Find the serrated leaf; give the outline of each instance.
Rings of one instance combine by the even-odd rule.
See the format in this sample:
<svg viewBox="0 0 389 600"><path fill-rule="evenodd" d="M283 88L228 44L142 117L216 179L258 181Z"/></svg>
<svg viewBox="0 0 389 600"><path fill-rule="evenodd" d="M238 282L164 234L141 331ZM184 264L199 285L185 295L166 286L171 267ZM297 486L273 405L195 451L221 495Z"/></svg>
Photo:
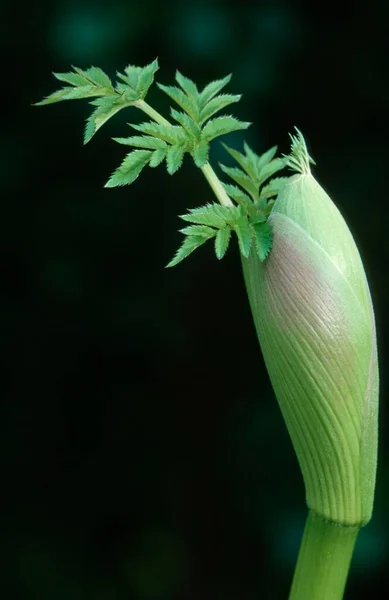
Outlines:
<svg viewBox="0 0 389 600"><path fill-rule="evenodd" d="M218 231L215 240L215 251L216 255L219 260L223 258L228 248L229 243L231 235L231 231L230 227L226 226Z"/></svg>
<svg viewBox="0 0 389 600"><path fill-rule="evenodd" d="M196 84L190 79L184 76L177 70L175 78L185 93L197 103L198 99L198 90Z"/></svg>
<svg viewBox="0 0 389 600"><path fill-rule="evenodd" d="M171 144L178 144L187 142L188 137L184 129L180 126L164 125L151 121L146 123L138 124L132 124L131 127L136 130L149 135L163 140Z"/></svg>
<svg viewBox="0 0 389 600"><path fill-rule="evenodd" d="M209 148L209 143L205 140L200 140L200 142L194 144L192 154L196 166L201 168L205 165L208 160Z"/></svg>
<svg viewBox="0 0 389 600"><path fill-rule="evenodd" d="M87 120L84 135L84 144L90 141L94 134L111 118L122 109L132 104L129 103L118 102L118 97L112 97L111 101L100 105L94 110Z"/></svg>
<svg viewBox="0 0 389 600"><path fill-rule="evenodd" d="M144 98L148 91L154 80L154 76L156 72L159 69L158 60L156 59L142 69L138 79L137 90L141 95L142 98Z"/></svg>
<svg viewBox="0 0 389 600"><path fill-rule="evenodd" d="M220 167L223 171L225 173L239 185L250 194L255 201L258 195L257 188L249 176L240 169L236 167L228 167L220 163Z"/></svg>
<svg viewBox="0 0 389 600"><path fill-rule="evenodd" d="M150 159L152 152L145 150L134 150L126 156L119 168L112 174L105 187L113 187L126 185L132 183L139 175Z"/></svg>
<svg viewBox="0 0 389 600"><path fill-rule="evenodd" d="M61 89L45 98L41 101L34 104L38 106L41 105L46 105L57 102L65 100L80 99L106 94L106 91L102 90L91 85L86 85L79 87L66 87Z"/></svg>
<svg viewBox="0 0 389 600"><path fill-rule="evenodd" d="M213 237L217 234L217 230L214 229L208 226L200 225L191 225L180 230L180 232L186 235L191 235L200 236L209 239Z"/></svg>
<svg viewBox="0 0 389 600"><path fill-rule="evenodd" d="M224 184L223 182L223 186L228 195L239 204L244 207L248 211L254 208L253 202L249 196L240 188L234 185L230 184Z"/></svg>
<svg viewBox="0 0 389 600"><path fill-rule="evenodd" d="M206 85L202 91L199 96L199 103L201 108L203 108L207 102L208 102L226 86L230 81L232 76L231 74L222 79L213 81Z"/></svg>
<svg viewBox="0 0 389 600"><path fill-rule="evenodd" d="M266 223L254 224L252 227L254 231L254 237L257 254L260 260L263 262L268 255L271 249L272 245L272 235L269 223L265 222Z"/></svg>
<svg viewBox="0 0 389 600"><path fill-rule="evenodd" d="M261 169L260 172L258 184L260 186L268 179L276 173L284 168L285 168L285 164L283 160L278 158L272 160Z"/></svg>
<svg viewBox="0 0 389 600"><path fill-rule="evenodd" d="M255 224L262 223L266 222L266 216L264 210L259 210L257 211L251 215L250 214L249 220L251 224Z"/></svg>
<svg viewBox="0 0 389 600"><path fill-rule="evenodd" d="M174 119L183 127L192 138L196 140L199 139L201 131L199 126L196 123L190 116L185 113L180 112L175 110L176 109L171 109L171 114Z"/></svg>
<svg viewBox="0 0 389 600"><path fill-rule="evenodd" d="M219 211L219 204L213 203L190 210L188 214L180 215L180 217L182 220L197 224L220 228L225 226L226 222L223 214L221 215Z"/></svg>
<svg viewBox="0 0 389 600"><path fill-rule="evenodd" d="M139 77L142 70L142 68L134 65L127 65L127 66L124 71L125 71L125 76L129 85L135 90L137 90Z"/></svg>
<svg viewBox="0 0 389 600"><path fill-rule="evenodd" d="M224 143L221 143L225 149L236 161L244 170L247 174L253 181L255 186L256 169L252 159L250 156L246 156L240 152L228 146ZM257 186L256 187L257 190Z"/></svg>
<svg viewBox="0 0 389 600"><path fill-rule="evenodd" d="M262 187L259 198L269 198L278 194L280 190L283 186L288 181L289 177L276 177L271 180L267 185Z"/></svg>
<svg viewBox="0 0 389 600"><path fill-rule="evenodd" d="M181 144L179 145L175 145L171 146L167 152L166 159L167 165L167 169L169 174L173 174L181 167L183 159L186 149L186 144Z"/></svg>
<svg viewBox="0 0 389 600"><path fill-rule="evenodd" d="M132 146L140 148L156 150L156 149L167 150L168 147L165 141L151 136L132 136L127 138L113 138L113 140L121 144L126 145Z"/></svg>
<svg viewBox="0 0 389 600"><path fill-rule="evenodd" d="M78 87L83 86L89 83L87 79L83 76L82 76L78 73L73 72L70 72L66 73L53 73L53 74L58 80Z"/></svg>
<svg viewBox="0 0 389 600"><path fill-rule="evenodd" d="M119 93L121 97L122 98L126 101L132 101L134 102L140 99L140 95L138 92L128 85L120 83L117 83L115 87L117 93Z"/></svg>
<svg viewBox="0 0 389 600"><path fill-rule="evenodd" d="M161 164L164 159L165 159L167 150L167 145L165 149L158 149L154 151L150 160L149 165L150 167L154 168Z"/></svg>
<svg viewBox="0 0 389 600"><path fill-rule="evenodd" d="M265 167L274 157L277 151L277 146L274 146L261 155L257 157L257 167L258 171L259 171Z"/></svg>
<svg viewBox="0 0 389 600"><path fill-rule="evenodd" d="M207 241L207 239L203 237L199 236L190 236L185 238L182 244L176 253L173 259L168 263L167 267L172 267L176 265L183 260L196 249Z"/></svg>
<svg viewBox="0 0 389 600"><path fill-rule="evenodd" d="M86 78L90 81L95 85L99 87L107 88L112 90L112 83L110 79L106 74L101 68L92 66L85 71L79 70L79 74L85 73Z"/></svg>
<svg viewBox="0 0 389 600"><path fill-rule="evenodd" d="M244 257L248 258L250 251L251 245L253 237L253 233L249 223L246 217L242 216L234 223L234 229L237 235L239 244L240 251Z"/></svg>
<svg viewBox="0 0 389 600"><path fill-rule="evenodd" d="M202 131L202 138L209 141L219 136L224 135L230 133L234 131L246 129L252 124L248 122L243 122L231 116L223 116L221 117L217 117L207 122Z"/></svg>
<svg viewBox="0 0 389 600"><path fill-rule="evenodd" d="M187 96L181 89L174 86L167 86L157 83L158 87L163 91L171 98L191 117L197 122L199 117L198 110L196 103L193 99Z"/></svg>
<svg viewBox="0 0 389 600"><path fill-rule="evenodd" d="M200 119L201 125L212 116L230 104L238 102L241 98L241 95L235 95L224 94L215 97L207 103L200 113Z"/></svg>

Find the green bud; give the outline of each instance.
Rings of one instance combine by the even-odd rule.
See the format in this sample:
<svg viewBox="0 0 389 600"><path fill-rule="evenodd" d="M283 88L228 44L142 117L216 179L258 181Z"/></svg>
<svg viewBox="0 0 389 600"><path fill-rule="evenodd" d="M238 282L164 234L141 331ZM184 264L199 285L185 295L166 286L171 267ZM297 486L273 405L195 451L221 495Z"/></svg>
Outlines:
<svg viewBox="0 0 389 600"><path fill-rule="evenodd" d="M261 264L252 250L249 259L242 258L247 290L258 336L271 381L295 449L304 479L308 506L325 519L347 525L364 524L371 518L376 471L378 424L378 365L374 315L366 276L356 244L342 216L332 201L310 173L309 160L304 141L301 136L293 139L291 164L297 160L300 173L292 176L281 190L269 219L273 232L273 248L265 262Z"/></svg>

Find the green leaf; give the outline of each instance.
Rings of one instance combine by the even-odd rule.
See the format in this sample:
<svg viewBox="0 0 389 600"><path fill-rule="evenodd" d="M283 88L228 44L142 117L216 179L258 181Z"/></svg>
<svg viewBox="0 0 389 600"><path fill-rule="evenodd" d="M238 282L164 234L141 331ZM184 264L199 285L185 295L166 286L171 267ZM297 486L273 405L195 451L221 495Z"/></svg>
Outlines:
<svg viewBox="0 0 389 600"><path fill-rule="evenodd" d="M256 169L255 162L253 161L251 156L246 156L238 151L229 147L225 143L221 143L225 149L236 161L244 170L247 174L253 181L256 188L255 181L257 174Z"/></svg>
<svg viewBox="0 0 389 600"><path fill-rule="evenodd" d="M186 235L190 235L201 236L207 239L209 239L213 237L217 234L217 230L214 229L208 226L200 225L191 225L180 230L180 232Z"/></svg>
<svg viewBox="0 0 389 600"><path fill-rule="evenodd" d="M207 85L205 87L202 91L199 96L199 103L201 108L203 108L207 102L208 102L226 86L230 82L232 75L230 74L224 78L219 80L212 81Z"/></svg>
<svg viewBox="0 0 389 600"><path fill-rule="evenodd" d="M229 243L231 235L231 230L229 226L226 226L218 231L216 236L215 243L215 251L216 255L219 260L223 258L228 248Z"/></svg>
<svg viewBox="0 0 389 600"><path fill-rule="evenodd" d="M241 99L241 95L235 95L223 94L215 97L207 103L205 107L201 110L200 115L200 122L203 123L216 113L233 103L237 102Z"/></svg>
<svg viewBox="0 0 389 600"><path fill-rule="evenodd" d="M281 170L285 168L285 164L283 160L278 158L272 160L261 169L258 184L260 186L268 179L276 173Z"/></svg>
<svg viewBox="0 0 389 600"><path fill-rule="evenodd" d="M235 207L224 207L216 203L213 203L190 210L188 214L180 215L180 218L186 221L197 224L220 228L224 227L228 221L232 222L240 216L239 210Z"/></svg>
<svg viewBox="0 0 389 600"><path fill-rule="evenodd" d="M167 153L166 157L167 165L167 169L169 174L173 174L181 167L183 159L186 149L186 144L181 144L179 145L174 145L170 147Z"/></svg>
<svg viewBox="0 0 389 600"><path fill-rule="evenodd" d="M277 146L274 146L261 155L256 157L257 159L257 168L258 172L262 170L274 157L277 151ZM254 156L257 156L254 154L253 152Z"/></svg>
<svg viewBox="0 0 389 600"><path fill-rule="evenodd" d="M129 65L124 69L125 73L125 80L122 76L123 81L125 81L135 90L137 90L138 86L139 77L142 70L142 68L134 65Z"/></svg>
<svg viewBox="0 0 389 600"><path fill-rule="evenodd" d="M165 150L161 148L154 151L150 160L149 165L150 167L154 168L161 164L164 159L165 159L167 150L167 145Z"/></svg>
<svg viewBox="0 0 389 600"><path fill-rule="evenodd" d="M246 129L252 124L248 122L242 122L235 118L231 116L223 116L221 117L216 117L215 119L211 119L205 126L202 131L202 138L209 141L219 136L224 135L230 133L234 131Z"/></svg>
<svg viewBox="0 0 389 600"><path fill-rule="evenodd" d="M199 117L198 110L196 103L193 99L187 96L181 89L174 86L167 86L157 83L158 87L163 91L171 98L190 116L197 122Z"/></svg>
<svg viewBox="0 0 389 600"><path fill-rule="evenodd" d="M248 175L238 168L234 167L228 167L220 163L220 168L232 179L237 183L244 189L255 199L258 195L257 189L255 185Z"/></svg>
<svg viewBox="0 0 389 600"><path fill-rule="evenodd" d="M190 236L186 237L172 260L168 263L167 267L172 267L176 265L184 259L196 249L207 241L207 239L201 236Z"/></svg>
<svg viewBox="0 0 389 600"><path fill-rule="evenodd" d="M278 193L285 183L289 180L289 177L276 177L271 180L267 185L262 187L259 198L269 198L279 194Z"/></svg>
<svg viewBox="0 0 389 600"><path fill-rule="evenodd" d="M83 76L82 76L78 73L70 72L68 73L53 73L54 76L60 81L71 84L72 85L77 87L84 86L89 83L87 79Z"/></svg>
<svg viewBox="0 0 389 600"><path fill-rule="evenodd" d="M234 223L234 229L236 233L238 238L239 246L241 252L243 256L247 258L249 256L253 235L253 233L249 223L246 217L242 216Z"/></svg>
<svg viewBox="0 0 389 600"><path fill-rule="evenodd" d="M168 125L164 125L151 121L146 123L138 124L132 124L131 127L136 130L149 135L163 140L171 144L176 144L187 143L188 137L185 131L182 127L178 126Z"/></svg>
<svg viewBox="0 0 389 600"><path fill-rule="evenodd" d="M104 94L107 92L102 90L91 85L85 85L81 87L66 87L52 94L40 101L34 104L38 106L41 105L46 105L64 100L79 99L87 98Z"/></svg>
<svg viewBox="0 0 389 600"><path fill-rule="evenodd" d="M199 139L201 132L200 127L196 123L190 116L185 113L180 112L175 110L176 109L171 109L171 114L174 119L183 127L192 138L196 140Z"/></svg>
<svg viewBox="0 0 389 600"><path fill-rule="evenodd" d="M140 94L143 99L148 91L154 80L154 76L156 72L159 69L158 60L156 59L144 67L140 72L137 84L137 90Z"/></svg>
<svg viewBox="0 0 389 600"><path fill-rule="evenodd" d="M224 184L223 182L223 186L229 196L248 211L252 210L254 207L253 203L250 197L238 187L234 185L230 184Z"/></svg>
<svg viewBox="0 0 389 600"><path fill-rule="evenodd" d="M123 108L131 105L131 103L126 103L118 101L118 98L114 96L110 98L104 98L105 102L103 103L94 110L87 120L84 135L84 144L90 141L94 134L112 117Z"/></svg>
<svg viewBox="0 0 389 600"><path fill-rule="evenodd" d="M138 92L128 85L120 83L117 83L115 87L116 87L116 92L121 95L119 96L122 98L126 101L132 101L134 102L140 99L140 95Z"/></svg>
<svg viewBox="0 0 389 600"><path fill-rule="evenodd" d="M295 127L297 135L289 134L291 139L291 150L289 155L283 155L284 164L293 170L302 173L310 173L310 164L315 164L315 162L309 154L307 148L305 140L301 132Z"/></svg>
<svg viewBox="0 0 389 600"><path fill-rule="evenodd" d="M81 76L85 75L85 76L90 82L98 87L107 88L113 91L112 83L110 79L106 74L101 68L92 66L85 71L83 71L74 67Z"/></svg>
<svg viewBox="0 0 389 600"><path fill-rule="evenodd" d="M272 235L269 223L265 222L263 223L253 224L252 227L254 231L255 235L254 237L255 241L255 245L258 256L261 261L264 261L268 255L271 249L272 245Z"/></svg>
<svg viewBox="0 0 389 600"><path fill-rule="evenodd" d="M112 187L121 186L132 183L139 175L150 159L152 152L145 150L134 150L126 156L124 160L117 170L112 175L104 187Z"/></svg>
<svg viewBox="0 0 389 600"><path fill-rule="evenodd" d="M198 143L194 144L192 154L195 163L197 167L203 167L208 160L209 148L209 143L205 140L200 140Z"/></svg>
<svg viewBox="0 0 389 600"><path fill-rule="evenodd" d="M198 90L196 84L190 79L184 76L177 70L175 78L185 93L197 103L198 99Z"/></svg>
<svg viewBox="0 0 389 600"><path fill-rule="evenodd" d="M151 136L132 136L127 138L112 138L117 142L121 144L126 145L147 149L155 149L167 150L168 147L165 141Z"/></svg>

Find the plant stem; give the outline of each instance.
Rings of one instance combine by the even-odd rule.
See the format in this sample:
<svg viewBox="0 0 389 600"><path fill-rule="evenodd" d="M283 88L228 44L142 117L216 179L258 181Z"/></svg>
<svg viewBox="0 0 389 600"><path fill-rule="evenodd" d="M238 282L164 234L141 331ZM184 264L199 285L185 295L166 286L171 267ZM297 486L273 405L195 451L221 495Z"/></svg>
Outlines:
<svg viewBox="0 0 389 600"><path fill-rule="evenodd" d="M223 187L223 186L209 162L207 162L204 166L200 168L221 205L226 206L232 206L233 204ZM169 121L166 119L159 113L143 100L138 100L134 104L155 121L160 124L165 125L170 125Z"/></svg>
<svg viewBox="0 0 389 600"><path fill-rule="evenodd" d="M300 548L289 600L342 600L343 594L355 543L360 527L356 526L344 526L323 520L311 511L309 511Z"/></svg>

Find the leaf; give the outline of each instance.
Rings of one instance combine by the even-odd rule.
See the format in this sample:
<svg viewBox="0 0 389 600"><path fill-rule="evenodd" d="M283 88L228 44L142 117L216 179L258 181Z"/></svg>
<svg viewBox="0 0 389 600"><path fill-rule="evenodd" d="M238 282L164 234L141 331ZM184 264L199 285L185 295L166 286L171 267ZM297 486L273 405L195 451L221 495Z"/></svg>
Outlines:
<svg viewBox="0 0 389 600"><path fill-rule="evenodd" d="M173 174L181 167L183 159L186 149L186 145L181 144L179 145L174 145L170 147L167 153L166 157L167 165L167 169L169 174Z"/></svg>
<svg viewBox="0 0 389 600"><path fill-rule="evenodd" d="M200 122L203 123L216 113L231 104L237 102L241 99L241 95L235 95L223 94L215 97L207 103L205 107L201 110L200 115Z"/></svg>
<svg viewBox="0 0 389 600"><path fill-rule="evenodd" d="M219 80L212 81L207 85L205 87L202 91L199 96L199 103L201 108L203 108L207 102L217 94L230 82L232 75L230 74L224 78Z"/></svg>
<svg viewBox="0 0 389 600"><path fill-rule="evenodd" d="M131 127L136 130L149 135L163 140L171 144L176 144L185 143L188 139L187 135L185 131L182 127L178 126L168 125L164 125L151 121L146 123L138 124L132 124Z"/></svg>
<svg viewBox="0 0 389 600"><path fill-rule="evenodd" d="M217 230L214 229L208 226L200 225L191 225L180 230L180 232L186 235L191 235L200 236L209 239L213 237L217 234Z"/></svg>
<svg viewBox="0 0 389 600"><path fill-rule="evenodd" d="M268 184L261 189L259 198L269 198L278 194L280 190L285 184L289 179L289 177L276 177L271 180Z"/></svg>
<svg viewBox="0 0 389 600"><path fill-rule="evenodd" d="M156 149L167 150L168 147L165 141L151 136L132 136L127 138L113 138L113 140L119 143L124 145L128 145L140 148L149 149Z"/></svg>
<svg viewBox="0 0 389 600"><path fill-rule="evenodd" d="M112 187L121 186L132 183L139 175L150 159L151 155L151 152L146 150L134 150L126 156L119 168L112 174L105 187Z"/></svg>
<svg viewBox="0 0 389 600"><path fill-rule="evenodd" d="M207 239L203 237L199 236L190 236L185 238L182 244L176 253L173 259L168 263L167 267L172 267L176 265L184 259L196 249L207 241Z"/></svg>
<svg viewBox="0 0 389 600"><path fill-rule="evenodd" d="M261 155L257 157L257 167L258 171L261 171L274 157L277 151L277 146L274 146Z"/></svg>
<svg viewBox="0 0 389 600"><path fill-rule="evenodd" d="M215 251L216 255L219 260L223 258L228 248L229 243L231 235L231 231L230 227L226 226L218 231L215 240Z"/></svg>
<svg viewBox="0 0 389 600"><path fill-rule="evenodd" d="M123 108L131 105L131 103L119 102L117 97L112 97L109 102L107 102L97 107L92 113L87 120L84 135L84 145L88 142L98 130L101 127L112 117Z"/></svg>
<svg viewBox="0 0 389 600"><path fill-rule="evenodd" d="M244 257L248 258L250 251L253 235L251 228L248 221L246 217L242 216L234 223L234 228L238 238L239 245L240 251Z"/></svg>
<svg viewBox="0 0 389 600"><path fill-rule="evenodd" d="M223 207L215 203L213 203L190 210L188 214L180 215L180 218L186 221L197 224L220 228L224 227L227 219L232 219L231 211L222 209L237 208L235 207Z"/></svg>
<svg viewBox="0 0 389 600"><path fill-rule="evenodd" d="M256 169L251 157L246 156L236 150L231 148L224 143L221 143L225 149L236 161L244 170L247 174L254 182L256 177Z"/></svg>
<svg viewBox="0 0 389 600"><path fill-rule="evenodd" d="M197 105L198 99L198 90L196 84L190 79L184 76L177 70L175 78L176 80L187 95L194 100Z"/></svg>
<svg viewBox="0 0 389 600"><path fill-rule="evenodd" d="M140 72L137 84L137 90L140 94L143 99L148 91L154 80L154 76L159 67L158 63L158 59L155 59L154 61L142 68L141 72Z"/></svg>
<svg viewBox="0 0 389 600"><path fill-rule="evenodd" d="M58 80L78 87L83 86L88 83L88 80L84 78L86 77L80 75L79 73L70 72L68 73L53 73L53 74Z"/></svg>
<svg viewBox="0 0 389 600"><path fill-rule="evenodd" d="M194 144L192 154L195 163L197 167L203 167L208 160L209 148L209 143L205 140L200 140L198 143Z"/></svg>
<svg viewBox="0 0 389 600"><path fill-rule="evenodd" d="M227 167L220 163L220 168L232 179L237 183L244 189L255 199L258 195L257 189L255 185L248 175L244 173L241 169L234 167Z"/></svg>
<svg viewBox="0 0 389 600"><path fill-rule="evenodd" d="M247 129L252 123L246 122L242 122L235 118L231 116L223 116L221 117L216 117L215 119L211 119L205 126L202 131L202 138L204 139L211 140L219 136L239 130Z"/></svg>
<svg viewBox="0 0 389 600"><path fill-rule="evenodd" d="M85 71L75 68L80 75L85 74L86 78L95 85L99 87L107 88L113 91L112 83L110 79L106 74L101 68L92 66Z"/></svg>
<svg viewBox="0 0 389 600"><path fill-rule="evenodd" d="M261 169L258 184L260 186L268 179L276 173L284 168L285 164L283 160L278 158L272 160L266 165Z"/></svg>
<svg viewBox="0 0 389 600"><path fill-rule="evenodd" d="M228 195L239 204L244 207L249 211L254 208L253 202L249 196L238 187L234 185L228 184L223 184L223 186Z"/></svg>
<svg viewBox="0 0 389 600"><path fill-rule="evenodd" d="M150 167L154 168L161 164L164 159L165 159L167 150L168 147L166 145L166 149L158 149L154 151L150 160L149 165Z"/></svg>
<svg viewBox="0 0 389 600"><path fill-rule="evenodd" d="M284 164L293 170L302 173L310 173L310 164L315 164L315 162L309 154L307 148L305 140L301 132L295 127L297 135L289 134L291 139L291 150L289 155L283 155Z"/></svg>
<svg viewBox="0 0 389 600"><path fill-rule="evenodd" d="M134 65L128 65L125 69L125 79L131 87L135 90L137 90L138 84L139 76L141 72L142 68Z"/></svg>
<svg viewBox="0 0 389 600"><path fill-rule="evenodd" d="M116 91L123 99L136 102L135 101L139 100L140 96L138 92L128 85L120 83L116 83Z"/></svg>
<svg viewBox="0 0 389 600"><path fill-rule="evenodd" d="M192 138L196 140L200 138L201 131L199 126L196 123L190 116L185 113L180 112L175 110L176 109L171 109L171 114L174 119L183 127Z"/></svg>
<svg viewBox="0 0 389 600"><path fill-rule="evenodd" d="M102 90L91 85L85 85L81 87L66 87L61 89L45 98L41 101L34 104L38 106L42 105L46 105L64 100L79 99L87 98L104 94L107 92Z"/></svg>
<svg viewBox="0 0 389 600"><path fill-rule="evenodd" d="M272 245L272 235L269 223L265 221L265 223L254 224L252 227L254 231L255 235L254 237L255 241L255 245L258 256L261 261L264 261L268 255L271 249Z"/></svg>
<svg viewBox="0 0 389 600"><path fill-rule="evenodd" d="M181 89L174 86L167 86L157 83L158 87L163 91L170 97L190 116L197 122L199 117L198 110L196 103L193 99L187 96Z"/></svg>

